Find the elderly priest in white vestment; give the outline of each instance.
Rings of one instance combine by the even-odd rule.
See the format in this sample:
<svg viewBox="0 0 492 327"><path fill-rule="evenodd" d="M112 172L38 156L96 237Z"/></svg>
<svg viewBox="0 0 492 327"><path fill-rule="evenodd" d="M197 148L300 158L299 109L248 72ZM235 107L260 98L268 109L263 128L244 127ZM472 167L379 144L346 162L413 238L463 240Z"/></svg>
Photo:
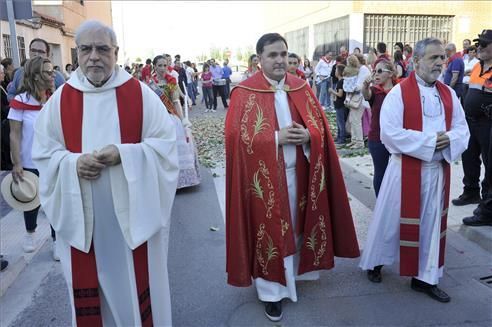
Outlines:
<svg viewBox="0 0 492 327"><path fill-rule="evenodd" d="M74 326L170 326L172 321L167 266L167 257L171 207L174 199L179 171L175 127L164 106L155 93L116 65L118 49L115 33L112 29L96 21L87 21L82 24L76 34L79 67L69 81L57 90L43 108L35 125L33 159L41 174L40 187L41 203L57 235L60 256L71 299Z"/></svg>
<svg viewBox="0 0 492 327"><path fill-rule="evenodd" d="M382 142L392 155L383 180L360 264L361 268L368 271L368 278L373 282L381 282L381 267L399 260L400 275L412 277L411 288L416 291L423 292L439 302L450 302L450 297L437 286L443 271L446 236L446 225L449 196L451 163L459 158L468 145L469 133L463 110L455 93L452 89L436 80L441 72L445 57L444 47L438 39L428 38L417 42L414 53L416 71L390 91L386 97L382 106L380 120Z"/></svg>

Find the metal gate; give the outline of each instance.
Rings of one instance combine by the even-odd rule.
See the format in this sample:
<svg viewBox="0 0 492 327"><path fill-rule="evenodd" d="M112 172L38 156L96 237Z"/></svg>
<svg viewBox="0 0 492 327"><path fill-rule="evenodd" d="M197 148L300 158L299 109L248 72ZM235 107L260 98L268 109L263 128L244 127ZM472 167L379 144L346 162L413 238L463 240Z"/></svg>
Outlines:
<svg viewBox="0 0 492 327"><path fill-rule="evenodd" d="M404 44L410 44L413 48L417 41L429 37L435 37L440 39L446 44L451 38L453 16L423 15L392 15L364 14L364 52L367 52L369 46L375 48L378 42L383 42L387 44L387 48L389 52L393 53L393 47L396 42L401 42Z"/></svg>
<svg viewBox="0 0 492 327"><path fill-rule="evenodd" d="M305 27L300 29L285 33L285 37L288 43L289 51L295 53L301 57L307 57L308 55L309 28Z"/></svg>

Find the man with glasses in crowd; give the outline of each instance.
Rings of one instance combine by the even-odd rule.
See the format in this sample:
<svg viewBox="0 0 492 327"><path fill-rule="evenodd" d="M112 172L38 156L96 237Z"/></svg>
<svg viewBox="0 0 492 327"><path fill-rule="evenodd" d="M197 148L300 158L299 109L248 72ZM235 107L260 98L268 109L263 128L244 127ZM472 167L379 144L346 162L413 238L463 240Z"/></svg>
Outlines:
<svg viewBox="0 0 492 327"><path fill-rule="evenodd" d="M118 49L115 31L97 21L87 21L80 26L75 35L80 70L54 93L38 116L35 128L33 159L40 172L40 196L42 205L57 234L59 254L71 298L73 325L84 326L171 326L171 310L167 266L167 252L171 209L176 189L179 171L175 127L166 109L158 97L151 89L116 65Z"/></svg>
<svg viewBox="0 0 492 327"><path fill-rule="evenodd" d="M29 59L32 59L36 57L50 58L50 47L47 41L43 39L39 38L35 38L30 42L29 49ZM8 99L9 101L14 98L17 93L17 91L21 84L22 78L24 73L24 69L22 67L17 70L13 78L12 83L10 83L7 90L8 92ZM62 73L58 71L55 71L55 88L57 88L65 83L65 79Z"/></svg>
<svg viewBox="0 0 492 327"><path fill-rule="evenodd" d="M451 163L459 158L468 145L469 133L462 107L455 93L449 86L437 81L445 60L445 53L441 40L434 38L427 38L417 42L414 53L415 71L407 78L389 92L383 103L380 115L381 140L391 155L375 206L373 219L370 226L360 265L366 271L371 282L382 282L381 269L384 265L390 265L400 257L400 276L412 276L411 289L421 292L440 302L450 302L450 296L436 286L443 274L444 257L446 240L446 224L449 199Z"/></svg>

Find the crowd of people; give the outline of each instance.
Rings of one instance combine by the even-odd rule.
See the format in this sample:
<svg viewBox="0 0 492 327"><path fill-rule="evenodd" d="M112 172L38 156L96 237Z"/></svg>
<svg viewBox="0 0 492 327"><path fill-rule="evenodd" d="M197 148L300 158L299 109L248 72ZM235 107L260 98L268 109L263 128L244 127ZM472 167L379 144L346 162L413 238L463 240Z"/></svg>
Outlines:
<svg viewBox="0 0 492 327"><path fill-rule="evenodd" d="M114 30L97 21L84 21L75 34L78 67L66 66L64 75L50 62L50 45L43 39L33 39L29 46L29 59L17 69L5 58L0 69L2 100L2 170L11 170L2 182L2 196L15 209L23 211L26 231L24 252L33 252L38 211L41 205L51 225L53 259L61 262L71 301L73 322L78 325L171 325L171 302L167 270L167 258L171 209L177 189L200 184L200 172L188 110L198 103L199 85L206 112L216 112L219 96L227 113L225 125L226 171L226 268L229 285L244 287L253 284L271 322L282 320L282 299L297 302L296 280L318 280L320 270L334 268L334 257L355 258L361 256L336 148L363 149L367 145L374 164L375 210L359 265L371 282L382 283L382 268L399 260L399 275L411 277L410 288L443 303L451 299L438 285L443 274L451 163L462 158L465 177L463 194L451 202L455 205L479 204L472 216L462 219L466 226L492 225L492 132L492 30L484 30L473 42L465 39L461 53L454 44L430 37L416 42L414 48L397 41L391 57L383 41L365 55L356 47L351 54L343 45L337 55L328 50L313 68L310 61L288 51L287 41L277 33L264 34L257 42L256 53L250 57L243 81L231 89L231 70L226 60L222 66L210 58L199 73L196 65L164 53L146 61L145 65L117 66L118 44ZM336 126L330 126L325 112L336 111ZM480 186L480 169L483 161L486 175ZM329 132L336 127L336 140ZM2 258L2 271L9 264Z"/></svg>

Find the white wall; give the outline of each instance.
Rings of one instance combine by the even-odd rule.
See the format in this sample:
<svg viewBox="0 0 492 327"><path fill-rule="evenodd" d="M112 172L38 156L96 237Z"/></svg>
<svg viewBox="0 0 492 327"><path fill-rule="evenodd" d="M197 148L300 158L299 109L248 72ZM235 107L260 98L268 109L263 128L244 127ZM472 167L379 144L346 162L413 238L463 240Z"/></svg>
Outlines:
<svg viewBox="0 0 492 327"><path fill-rule="evenodd" d="M352 13L349 17L349 27L350 25L349 34L349 53L353 52L354 48L358 47L363 51L364 26L364 13Z"/></svg>

